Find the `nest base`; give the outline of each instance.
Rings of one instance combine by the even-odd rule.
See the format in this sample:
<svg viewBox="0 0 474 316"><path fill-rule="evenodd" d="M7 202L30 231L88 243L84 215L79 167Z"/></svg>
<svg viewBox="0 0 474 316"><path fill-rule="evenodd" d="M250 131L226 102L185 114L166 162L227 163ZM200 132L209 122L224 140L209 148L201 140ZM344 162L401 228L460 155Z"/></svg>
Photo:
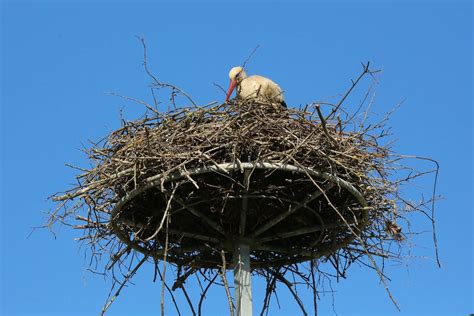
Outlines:
<svg viewBox="0 0 474 316"><path fill-rule="evenodd" d="M364 198L351 184L335 176L305 168L275 163L225 163L170 175L159 175L150 177L147 184L132 191L120 200L113 211L112 224L114 231L120 239L134 249L148 255L162 259L165 254L168 261L198 267L216 268L222 266L222 250L229 268L233 268L232 254L236 246L243 243L250 246L251 268L256 268L301 262L327 255L349 243L366 225L368 215ZM163 224L168 221L167 227Z"/></svg>

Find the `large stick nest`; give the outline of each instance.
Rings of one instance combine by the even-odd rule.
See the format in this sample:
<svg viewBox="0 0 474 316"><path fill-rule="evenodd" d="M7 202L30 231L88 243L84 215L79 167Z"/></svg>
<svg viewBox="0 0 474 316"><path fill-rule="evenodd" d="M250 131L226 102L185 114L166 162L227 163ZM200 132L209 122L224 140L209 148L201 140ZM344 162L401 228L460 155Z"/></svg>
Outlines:
<svg viewBox="0 0 474 316"><path fill-rule="evenodd" d="M208 108L189 108L129 123L111 134L103 145L91 149L89 154L97 166L80 177L81 185L60 199L80 196L89 208L88 219L94 218L94 227L86 226L107 238L116 235L131 247L152 256L162 258L167 238L169 260L178 263L216 268L222 264L221 249L230 254L237 241L250 243L253 249L253 267L303 261L330 254L340 247L350 247L351 251L365 251L366 239L390 223L395 227L394 204L390 197L396 188L382 179L388 151L378 145L376 140L354 132L343 132L342 122L338 125L322 125L316 113L306 111L277 109L270 104L238 101ZM245 229L241 228L242 202L247 198ZM286 213L292 213L262 232L262 228ZM164 229L164 214L170 215L168 229ZM382 238L392 238L383 233Z"/></svg>
<svg viewBox="0 0 474 316"><path fill-rule="evenodd" d="M77 176L78 185L63 194L54 196L60 207L51 214L51 222L60 221L84 231L82 239L88 242L94 256L110 255L108 270L118 263L124 263L131 253L138 251L146 255L137 268L148 258L175 263L179 268L175 287L181 287L187 276L197 269L233 267L232 253L237 243L248 243L251 249L252 268L259 273L269 273L281 281L283 277L282 268L320 258L331 262L340 276L351 263L367 258L370 265L378 270L374 257L399 257L388 249L393 241L401 241L404 237L398 222L405 212L426 208L427 201L405 208L407 203L401 196L399 186L421 174L414 172L405 177L395 177L398 171L407 169L399 164L401 157L383 145L385 117L380 123L364 125L367 114L359 116L344 114L336 107L324 118L318 105L309 105L302 109L286 109L250 101L233 101L218 105L184 107L161 113L149 107L151 115L135 121L129 121L100 142L85 150L92 164L90 169L80 168L81 174Z"/></svg>

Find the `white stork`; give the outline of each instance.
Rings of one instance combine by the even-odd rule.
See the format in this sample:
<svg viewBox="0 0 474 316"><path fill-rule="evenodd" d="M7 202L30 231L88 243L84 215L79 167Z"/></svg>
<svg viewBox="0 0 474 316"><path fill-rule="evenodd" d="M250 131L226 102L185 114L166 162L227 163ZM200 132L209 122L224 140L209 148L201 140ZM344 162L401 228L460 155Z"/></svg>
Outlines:
<svg viewBox="0 0 474 316"><path fill-rule="evenodd" d="M255 75L248 77L246 73L242 67L238 66L232 68L229 73L230 83L228 91L226 95L226 101L228 101L234 89L237 88L236 97L239 99L253 99L256 101L266 103L278 104L286 108L287 106L284 100L283 92L279 85L273 81L263 76Z"/></svg>

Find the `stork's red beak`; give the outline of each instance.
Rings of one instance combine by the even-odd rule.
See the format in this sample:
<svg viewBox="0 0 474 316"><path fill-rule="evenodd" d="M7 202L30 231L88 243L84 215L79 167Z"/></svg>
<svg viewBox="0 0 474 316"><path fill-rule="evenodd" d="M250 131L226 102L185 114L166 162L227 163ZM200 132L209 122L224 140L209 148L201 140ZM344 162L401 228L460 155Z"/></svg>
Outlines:
<svg viewBox="0 0 474 316"><path fill-rule="evenodd" d="M235 87L237 83L238 82L234 79L231 79L230 83L226 96L226 101L228 101L230 97L230 96L235 88Z"/></svg>

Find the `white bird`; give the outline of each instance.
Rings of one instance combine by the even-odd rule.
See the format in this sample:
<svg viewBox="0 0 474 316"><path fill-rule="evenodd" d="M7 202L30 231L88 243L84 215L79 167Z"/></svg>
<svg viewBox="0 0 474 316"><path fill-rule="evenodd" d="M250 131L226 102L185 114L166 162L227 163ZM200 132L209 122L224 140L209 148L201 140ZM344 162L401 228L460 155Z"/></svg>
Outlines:
<svg viewBox="0 0 474 316"><path fill-rule="evenodd" d="M266 103L278 104L286 108L287 106L284 100L283 92L279 85L273 81L263 76L255 75L248 77L246 73L242 67L238 66L232 68L229 73L230 83L226 96L226 101L228 101L234 89L237 88L236 97L239 99L253 99L256 101Z"/></svg>

